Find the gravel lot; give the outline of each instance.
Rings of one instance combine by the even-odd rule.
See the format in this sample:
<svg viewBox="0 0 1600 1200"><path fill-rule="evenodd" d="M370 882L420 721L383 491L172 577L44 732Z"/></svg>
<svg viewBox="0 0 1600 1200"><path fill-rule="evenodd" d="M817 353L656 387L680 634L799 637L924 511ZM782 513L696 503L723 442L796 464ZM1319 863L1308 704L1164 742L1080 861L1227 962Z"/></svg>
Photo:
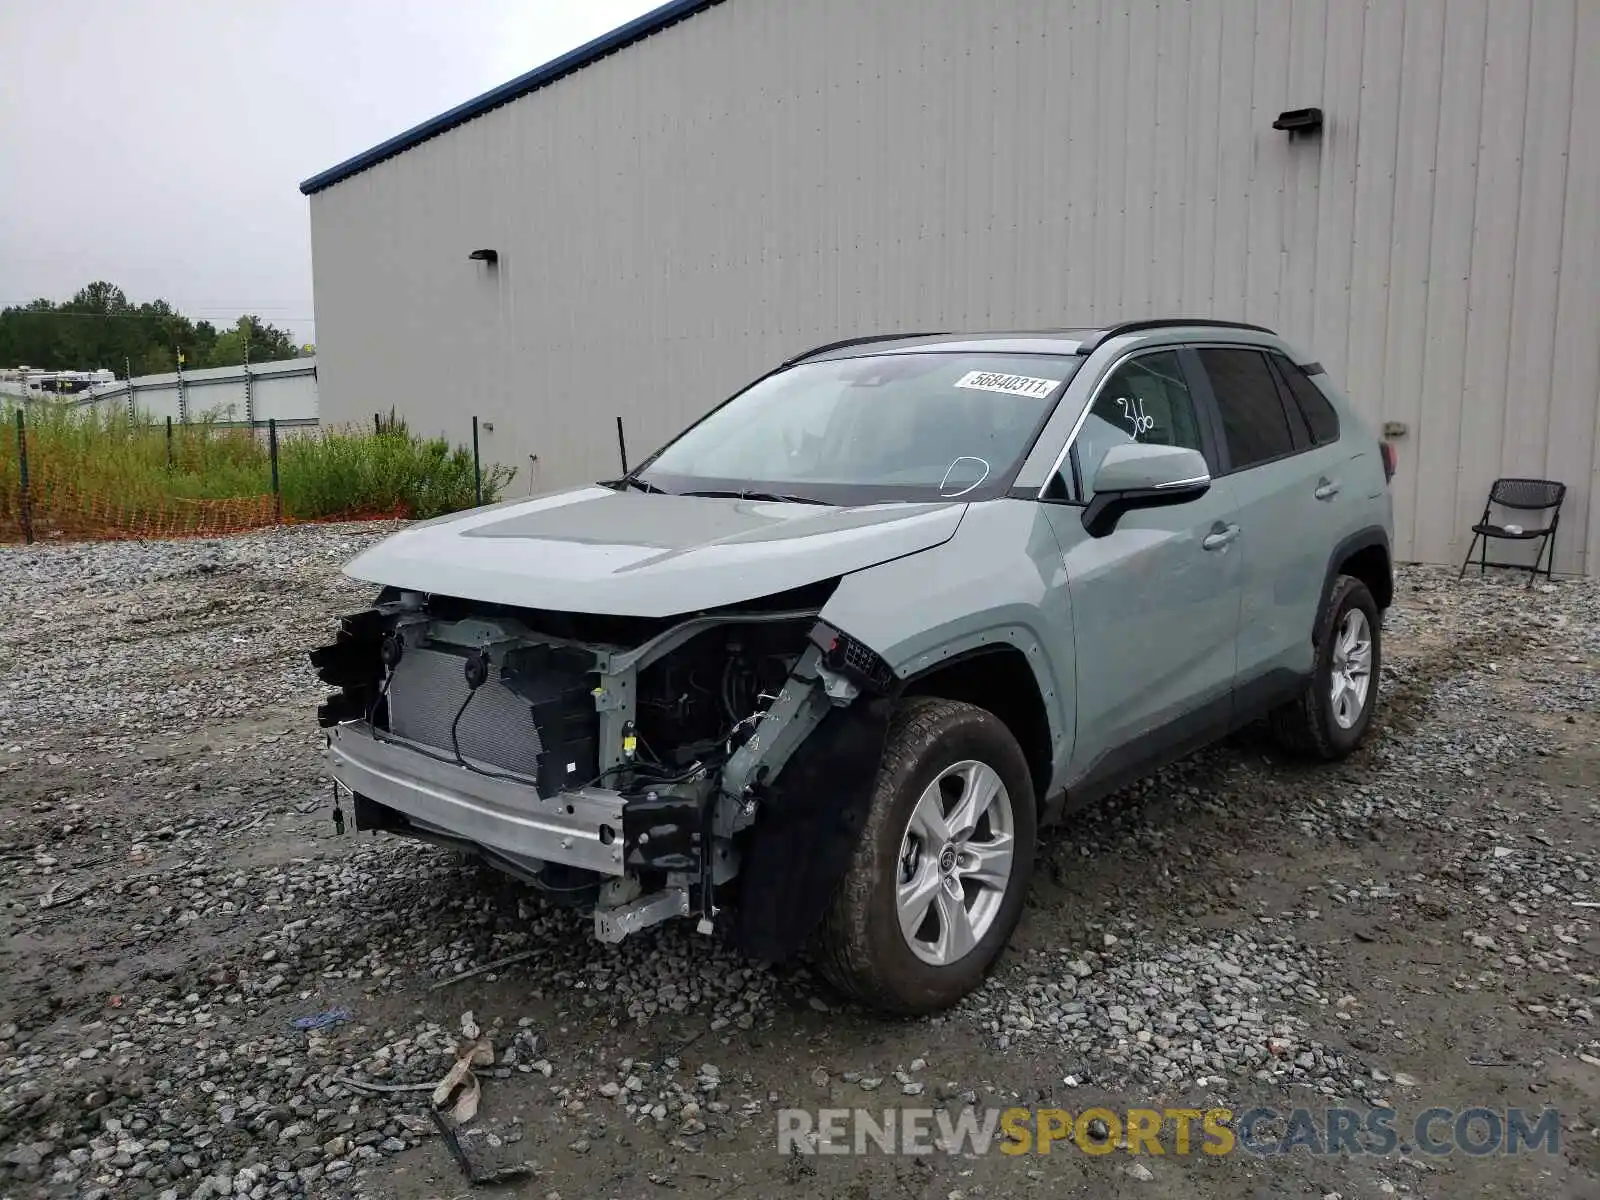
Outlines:
<svg viewBox="0 0 1600 1200"><path fill-rule="evenodd" d="M606 948L590 940L589 923L447 853L390 839L334 833L312 711L321 693L303 655L369 596L336 570L383 527L333 526L270 531L222 541L3 548L0 566L0 1196L461 1196L470 1188L426 1116L430 1084L453 1062L466 1023L480 1026L497 1051L466 1145L483 1164L530 1167L520 1193L538 1196L1029 1196L1600 1196L1600 1030L1595 1029L1600 759L1600 587L1406 569L1388 621L1380 730L1362 754L1331 769L1287 763L1253 730L1104 802L1050 838L1016 943L986 987L955 1012L931 1021L886 1022L840 1005L800 964L771 971L673 927ZM780 1157L774 1109L902 1105L1289 1106L1389 1103L1407 1117L1431 1105L1560 1108L1561 1153L1518 1157L1093 1157L1062 1147L1049 1157ZM525 950L536 956L450 984L452 977ZM349 1018L306 1032L292 1020L341 1009Z"/></svg>

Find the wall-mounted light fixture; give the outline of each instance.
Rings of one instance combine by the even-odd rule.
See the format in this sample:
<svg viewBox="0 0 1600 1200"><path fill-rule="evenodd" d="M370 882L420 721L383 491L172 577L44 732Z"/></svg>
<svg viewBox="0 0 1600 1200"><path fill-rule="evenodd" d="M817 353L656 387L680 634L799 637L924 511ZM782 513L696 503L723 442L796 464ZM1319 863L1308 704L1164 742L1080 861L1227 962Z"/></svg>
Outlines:
<svg viewBox="0 0 1600 1200"><path fill-rule="evenodd" d="M1282 111L1273 123L1273 129L1288 132L1292 141L1298 135L1314 136L1323 129L1323 111L1316 107Z"/></svg>
<svg viewBox="0 0 1600 1200"><path fill-rule="evenodd" d="M469 260L481 261L490 266L496 265L498 261L498 254L496 250L491 248L483 248L472 251L469 255Z"/></svg>

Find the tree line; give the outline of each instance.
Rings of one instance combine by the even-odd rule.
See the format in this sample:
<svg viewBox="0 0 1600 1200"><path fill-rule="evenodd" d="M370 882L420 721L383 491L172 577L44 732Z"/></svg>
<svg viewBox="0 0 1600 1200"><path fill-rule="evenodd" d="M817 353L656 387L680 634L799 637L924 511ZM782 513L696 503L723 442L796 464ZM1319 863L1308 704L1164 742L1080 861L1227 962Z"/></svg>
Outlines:
<svg viewBox="0 0 1600 1200"><path fill-rule="evenodd" d="M46 299L0 309L0 367L27 366L46 370L111 369L120 379L128 369L136 376L174 371L181 351L184 369L238 365L245 361L247 343L251 363L297 357L298 351L289 333L248 314L222 329L205 320L191 321L162 299L133 305L120 287L99 280L79 290L70 300L59 304Z"/></svg>

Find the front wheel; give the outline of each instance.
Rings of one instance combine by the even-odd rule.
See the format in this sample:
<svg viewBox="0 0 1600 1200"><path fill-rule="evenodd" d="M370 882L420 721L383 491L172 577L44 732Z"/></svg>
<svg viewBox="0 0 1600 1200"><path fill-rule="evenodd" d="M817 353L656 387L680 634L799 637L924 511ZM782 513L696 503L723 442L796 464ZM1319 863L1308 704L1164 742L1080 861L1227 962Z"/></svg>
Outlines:
<svg viewBox="0 0 1600 1200"><path fill-rule="evenodd" d="M1332 760L1347 756L1367 734L1377 708L1381 662L1381 630L1379 610L1366 584L1350 576L1338 576L1335 581L1317 636L1314 674L1303 695L1270 714L1274 736L1287 749L1310 757Z"/></svg>
<svg viewBox="0 0 1600 1200"><path fill-rule="evenodd" d="M923 1013L949 1007L979 984L1008 941L1020 917L1035 851L1036 803L1027 761L1009 729L994 715L971 704L915 696L895 713L867 820L851 862L818 932L819 965L838 989L873 1008L902 1013Z"/></svg>

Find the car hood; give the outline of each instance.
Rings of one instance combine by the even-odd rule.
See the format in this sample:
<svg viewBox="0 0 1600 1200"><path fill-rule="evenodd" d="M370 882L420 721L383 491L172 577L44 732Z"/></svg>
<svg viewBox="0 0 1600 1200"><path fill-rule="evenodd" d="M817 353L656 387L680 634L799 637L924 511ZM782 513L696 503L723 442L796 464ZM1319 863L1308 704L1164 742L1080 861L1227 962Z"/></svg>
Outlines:
<svg viewBox="0 0 1600 1200"><path fill-rule="evenodd" d="M952 537L967 506L961 502L904 503L841 507L621 491L592 486L528 500L492 506L412 526L358 556L344 570L353 578L378 584L490 603L551 610L649 617L668 616L742 602L855 571L942 544Z"/></svg>

